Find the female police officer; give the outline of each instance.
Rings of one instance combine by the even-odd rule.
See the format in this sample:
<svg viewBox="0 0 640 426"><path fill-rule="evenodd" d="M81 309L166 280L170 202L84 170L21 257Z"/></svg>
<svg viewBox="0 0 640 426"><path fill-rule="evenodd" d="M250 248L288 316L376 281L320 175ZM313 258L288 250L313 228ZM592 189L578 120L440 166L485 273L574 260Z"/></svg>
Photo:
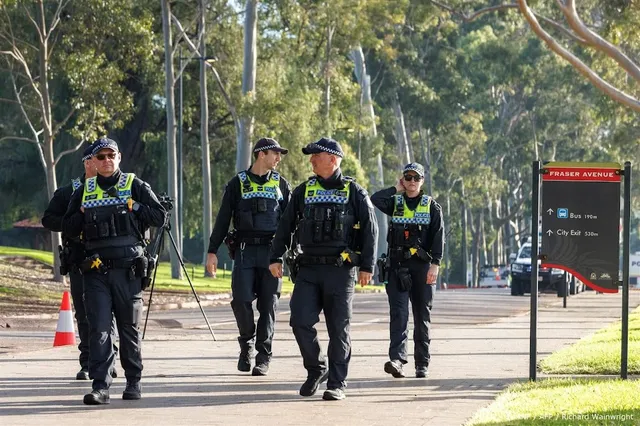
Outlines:
<svg viewBox="0 0 640 426"><path fill-rule="evenodd" d="M436 282L444 245L442 212L439 204L421 190L424 178L424 167L417 163L410 163L403 168L403 176L395 186L377 192L371 196L372 203L384 213L391 217L387 241L389 245L389 278L386 287L390 309L390 336L389 361L385 363L384 371L397 378L404 377L403 366L407 361L408 319L408 303L411 299L414 321L414 358L417 378L427 377L427 371L430 359L429 347L430 343L430 319L433 297L433 286Z"/></svg>

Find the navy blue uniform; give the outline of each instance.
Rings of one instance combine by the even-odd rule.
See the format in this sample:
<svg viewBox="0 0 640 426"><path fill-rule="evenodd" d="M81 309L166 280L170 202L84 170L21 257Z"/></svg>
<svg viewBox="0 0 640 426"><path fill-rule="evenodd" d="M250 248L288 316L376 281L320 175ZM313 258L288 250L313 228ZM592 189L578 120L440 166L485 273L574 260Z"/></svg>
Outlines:
<svg viewBox="0 0 640 426"><path fill-rule="evenodd" d="M340 255L347 249L360 252L360 271L372 272L374 268L378 229L374 209L365 190L352 180L343 176L338 168L328 180L318 176L311 177L327 192L344 193L349 185L348 198L344 204L321 203L312 205L304 201L311 191L307 191L307 182L302 183L294 190L291 201L279 225L271 250L271 263L282 262L281 258L291 241L292 234L297 230L296 238L302 251L299 261L300 266L290 303L291 314L290 323L303 358L304 366L308 373L308 383L319 379L328 373L327 389L345 389L351 353L350 324L352 313L352 303L357 272L353 264L340 262ZM315 326L323 310L329 335L328 362L320 347ZM312 396L314 389L307 393L302 386L301 395ZM359 227L359 231L353 228L356 223Z"/></svg>
<svg viewBox="0 0 640 426"><path fill-rule="evenodd" d="M210 239L208 252L216 254L229 230L231 220L236 233L236 248L232 278L232 300L231 304L239 332L238 340L241 353L240 371L250 370L250 356L254 346L257 352L256 365L268 365L272 356L272 343L274 334L276 309L281 290L281 279L274 278L269 270L269 253L270 245L282 213L286 209L290 196L290 187L287 181L275 171L259 176L247 170L235 176L227 183L218 215ZM259 197L241 195L251 193L251 183L262 186L273 179L279 181L280 196L266 198L267 193L261 193ZM256 327L252 303L256 298L259 317Z"/></svg>
<svg viewBox="0 0 640 426"><path fill-rule="evenodd" d="M431 263L439 266L442 256L444 244L442 210L439 204L431 198L430 203L430 223L425 226L420 226L415 235L411 234L411 238L415 238L415 247L419 247L431 256L431 261L426 261L414 256L408 258L402 257L404 247L399 246L392 236L394 231L405 234L409 237L409 228L390 223L388 240L391 262L388 282L386 288L390 309L390 336L389 359L398 360L403 364L407 363L408 320L409 316L408 305L411 299L414 323L414 359L416 367L428 367L430 360L430 326L434 292L434 286L426 283L428 271ZM371 197L372 203L385 214L393 216L396 188L392 187L374 193ZM407 268L412 284L409 289L404 288L399 279L398 272L400 268ZM404 201L409 209L414 210L423 198L422 191L417 197L409 198L403 193Z"/></svg>

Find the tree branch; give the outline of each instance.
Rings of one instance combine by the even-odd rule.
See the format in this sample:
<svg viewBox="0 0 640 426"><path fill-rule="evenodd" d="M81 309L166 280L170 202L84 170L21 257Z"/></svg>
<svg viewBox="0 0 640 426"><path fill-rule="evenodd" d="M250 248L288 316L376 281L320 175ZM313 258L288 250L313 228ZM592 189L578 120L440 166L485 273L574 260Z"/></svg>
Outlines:
<svg viewBox="0 0 640 426"><path fill-rule="evenodd" d="M0 102L12 103L20 105L20 104L18 101L10 99L4 98L0 98ZM37 111L39 111L40 110L36 107L31 106L27 105L23 105L25 108Z"/></svg>
<svg viewBox="0 0 640 426"><path fill-rule="evenodd" d="M74 147L63 151L61 152L55 157L54 164L57 164L62 157L70 153L76 152L76 151L82 147L86 140L86 138L82 138L78 144Z"/></svg>
<svg viewBox="0 0 640 426"><path fill-rule="evenodd" d="M518 4L513 3L491 6L479 9L470 14L465 13L457 10L452 7L434 0L430 0L431 3L449 12L453 15L457 16L465 22L472 22L483 14L510 9L518 9ZM559 23L551 19L535 13L535 16L558 31L575 41L582 44L586 44L586 41L578 36L568 29Z"/></svg>
<svg viewBox="0 0 640 426"><path fill-rule="evenodd" d="M76 112L76 108L72 107L66 117L55 126L52 132L52 136L55 136L74 114Z"/></svg>
<svg viewBox="0 0 640 426"><path fill-rule="evenodd" d="M69 0L60 0L58 4L58 6L55 13L54 14L51 25L46 35L46 39L48 40L50 36L53 32L60 21L60 15L65 6L71 1Z"/></svg>
<svg viewBox="0 0 640 426"><path fill-rule="evenodd" d="M235 106L233 104L231 98L226 90L222 81L219 74L213 65L209 62L205 61L206 65L208 65L213 72L218 86L233 117L236 127L236 131L238 131L238 118ZM198 49L185 34L184 38L190 51L201 60L205 58L201 58L199 54ZM178 19L172 13L171 18L174 23L178 29L180 33L184 34L184 30Z"/></svg>
<svg viewBox="0 0 640 426"><path fill-rule="evenodd" d="M568 0L566 4L560 1L557 2L569 25L578 35L585 39L589 46L604 53L613 59L633 78L640 83L640 68L616 46L603 38L600 35L589 29L579 17L576 9L574 0Z"/></svg>
<svg viewBox="0 0 640 426"><path fill-rule="evenodd" d="M15 136L3 136L5 137L0 137L0 142L4 141L5 140L15 140L24 141L32 143L39 144L40 143L36 140L30 138Z"/></svg>
<svg viewBox="0 0 640 426"><path fill-rule="evenodd" d="M576 70L582 74L597 88L615 101L629 107L640 113L640 101L631 96L607 82L578 58L561 45L549 34L542 28L525 0L517 0L520 8L520 10L534 32L546 43L549 48L570 63Z"/></svg>

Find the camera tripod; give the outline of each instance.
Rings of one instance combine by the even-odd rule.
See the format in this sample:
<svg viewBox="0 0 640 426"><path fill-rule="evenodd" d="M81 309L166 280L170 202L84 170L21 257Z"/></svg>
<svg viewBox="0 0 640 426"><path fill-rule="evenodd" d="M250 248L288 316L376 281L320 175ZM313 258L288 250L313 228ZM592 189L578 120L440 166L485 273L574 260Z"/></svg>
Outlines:
<svg viewBox="0 0 640 426"><path fill-rule="evenodd" d="M167 211L167 217L164 225L158 231L152 244L149 253L152 257L156 258L156 267L153 273L153 278L150 285L150 294L146 316L143 331L142 338L144 339L145 334L153 297L154 289L158 267L157 259L163 244L163 237L166 232L169 237L180 264L190 286L192 292L208 327L214 341L217 341L211 326L202 306L199 298L192 283L183 260L176 243L171 233L170 218L170 210L173 208L172 201L166 194L160 194L160 202Z"/></svg>

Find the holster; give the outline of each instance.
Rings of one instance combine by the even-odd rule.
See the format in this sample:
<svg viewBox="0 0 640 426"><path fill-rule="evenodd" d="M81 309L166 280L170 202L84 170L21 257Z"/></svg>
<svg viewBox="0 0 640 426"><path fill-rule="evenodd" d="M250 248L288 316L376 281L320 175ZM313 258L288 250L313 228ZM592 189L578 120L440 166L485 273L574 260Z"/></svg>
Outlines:
<svg viewBox="0 0 640 426"><path fill-rule="evenodd" d="M138 258L138 263L136 271L141 278L142 290L146 290L152 282L153 276L154 271L157 265L157 255L152 257L149 253L145 253L145 256Z"/></svg>
<svg viewBox="0 0 640 426"><path fill-rule="evenodd" d="M408 267L401 267L396 270L396 274L398 279L398 290L402 292L409 291L412 285L412 281L410 273Z"/></svg>
<svg viewBox="0 0 640 426"><path fill-rule="evenodd" d="M300 265L298 261L297 256L290 249L285 255L284 260L286 264L289 271L290 277L292 282L295 283L297 275L299 271Z"/></svg>
<svg viewBox="0 0 640 426"><path fill-rule="evenodd" d="M378 267L378 278L379 282L384 283L388 282L389 270L389 257L387 257L386 253L383 253L380 258L377 259L376 263Z"/></svg>
<svg viewBox="0 0 640 426"><path fill-rule="evenodd" d="M59 270L61 275L66 275L69 273L70 259L70 254L68 246L59 245L58 248L60 261L60 265Z"/></svg>
<svg viewBox="0 0 640 426"><path fill-rule="evenodd" d="M229 254L231 259L235 259L235 253L237 249L239 246L239 242L237 237L237 231L233 230L229 232L228 233L224 240L224 244L227 246Z"/></svg>

